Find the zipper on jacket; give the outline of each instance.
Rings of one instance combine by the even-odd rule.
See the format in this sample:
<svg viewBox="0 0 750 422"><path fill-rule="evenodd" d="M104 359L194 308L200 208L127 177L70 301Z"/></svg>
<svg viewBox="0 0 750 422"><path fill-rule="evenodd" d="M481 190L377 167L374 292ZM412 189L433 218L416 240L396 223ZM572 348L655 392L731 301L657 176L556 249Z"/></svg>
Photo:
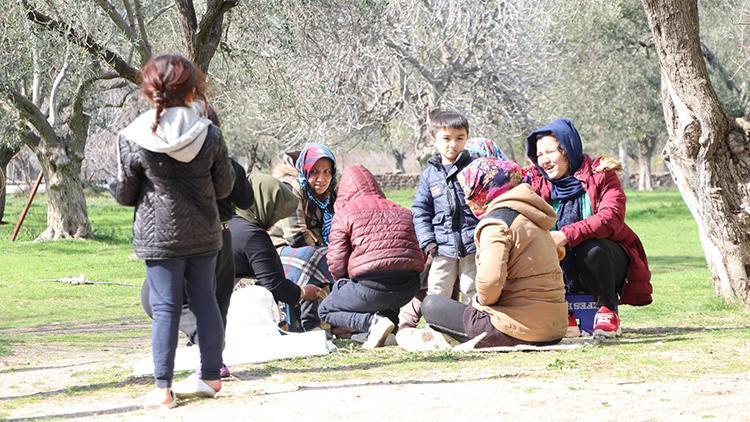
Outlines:
<svg viewBox="0 0 750 422"><path fill-rule="evenodd" d="M451 214L451 229L453 234L456 250L456 258L461 258L466 256L465 246L463 245L460 227L458 231L456 228L457 222L460 222L460 218L456 213L458 209L458 203L459 203L456 190L449 178L444 166L441 162L440 169L446 181L446 187L448 188L447 197Z"/></svg>

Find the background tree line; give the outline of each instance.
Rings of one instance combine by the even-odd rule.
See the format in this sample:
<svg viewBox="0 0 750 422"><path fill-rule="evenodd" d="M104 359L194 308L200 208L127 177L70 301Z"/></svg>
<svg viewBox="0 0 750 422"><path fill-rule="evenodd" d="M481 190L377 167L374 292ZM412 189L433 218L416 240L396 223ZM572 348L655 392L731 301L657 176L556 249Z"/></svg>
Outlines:
<svg viewBox="0 0 750 422"><path fill-rule="evenodd" d="M12 0L0 18L0 170L23 148L36 157L45 176L48 195L48 228L39 239L93 236L86 212L82 175L101 181L114 174L114 134L146 107L137 101L136 70L154 54L177 51L194 59L209 75L213 104L219 111L231 151L251 168L266 168L279 151L296 148L307 141L323 141L340 151L356 149L380 151L393 157L394 167L403 169L406 160L424 160L429 153L427 126L430 113L439 108L455 108L469 115L473 134L493 138L513 159L523 162L522 139L531 128L560 115L576 120L590 152L632 158L641 176L639 188L649 189L651 165L671 134L664 124L664 62L659 60L658 44L648 24L659 11L635 0L505 0L470 2L447 0L261 1L194 0ZM700 53L712 86L730 118L748 115L746 5L740 0L717 0L696 5L695 27L680 28L697 34L700 15ZM0 194L0 217L4 204L4 189Z"/></svg>

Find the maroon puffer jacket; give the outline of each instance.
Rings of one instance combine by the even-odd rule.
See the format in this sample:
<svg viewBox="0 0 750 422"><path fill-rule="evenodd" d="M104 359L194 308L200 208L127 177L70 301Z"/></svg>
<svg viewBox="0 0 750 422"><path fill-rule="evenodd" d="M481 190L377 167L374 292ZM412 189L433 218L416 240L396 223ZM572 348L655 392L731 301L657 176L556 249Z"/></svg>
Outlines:
<svg viewBox="0 0 750 422"><path fill-rule="evenodd" d="M386 199L380 188L372 175L364 166L359 165L345 169L339 185L327 255L328 266L335 279L346 278L361 278L363 275L386 271L412 271L421 272L424 267L425 257L419 246L413 226L411 211Z"/></svg>
<svg viewBox="0 0 750 422"><path fill-rule="evenodd" d="M594 215L564 227L560 230L565 234L569 246L574 247L586 240L593 238L608 239L620 244L629 257L630 261L627 277L620 299L621 304L640 306L652 303L652 286L650 282L651 276L646 255L638 235L624 222L626 197L616 172L611 170L601 171L594 170L600 165L601 157L593 160L585 153L583 162L574 175L582 184L591 201ZM551 184L536 168L532 168L530 176L533 190L549 203L551 203Z"/></svg>

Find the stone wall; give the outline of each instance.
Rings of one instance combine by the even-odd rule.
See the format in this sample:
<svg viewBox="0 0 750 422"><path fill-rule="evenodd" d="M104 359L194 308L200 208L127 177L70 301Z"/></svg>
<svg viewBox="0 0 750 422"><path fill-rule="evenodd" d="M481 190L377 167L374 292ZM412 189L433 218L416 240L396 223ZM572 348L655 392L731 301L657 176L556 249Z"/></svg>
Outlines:
<svg viewBox="0 0 750 422"><path fill-rule="evenodd" d="M375 179L383 190L393 190L414 189L418 188L420 173L386 173L384 174L378 174L374 175Z"/></svg>
<svg viewBox="0 0 750 422"><path fill-rule="evenodd" d="M414 189L418 187L420 173L385 173L373 175L383 190L391 190ZM672 177L669 173L663 173L659 174L652 174L652 186L655 188L671 188L675 187ZM638 174L630 174L630 179L631 187L638 187Z"/></svg>
<svg viewBox="0 0 750 422"><path fill-rule="evenodd" d="M674 188L675 185L670 173L662 173L658 174L651 174L652 188ZM630 186L634 189L638 186L639 174L630 174L629 178L630 182Z"/></svg>

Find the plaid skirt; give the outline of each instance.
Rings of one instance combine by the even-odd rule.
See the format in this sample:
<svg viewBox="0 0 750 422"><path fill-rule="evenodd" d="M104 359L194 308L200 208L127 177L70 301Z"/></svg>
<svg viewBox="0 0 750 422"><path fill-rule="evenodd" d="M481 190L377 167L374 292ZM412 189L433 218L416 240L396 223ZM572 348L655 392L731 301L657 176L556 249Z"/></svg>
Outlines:
<svg viewBox="0 0 750 422"><path fill-rule="evenodd" d="M285 277L300 286L304 286L310 283L319 287L332 284L334 280L329 270L326 258L327 247L306 246L295 248L288 246L284 246L277 249L284 269Z"/></svg>

